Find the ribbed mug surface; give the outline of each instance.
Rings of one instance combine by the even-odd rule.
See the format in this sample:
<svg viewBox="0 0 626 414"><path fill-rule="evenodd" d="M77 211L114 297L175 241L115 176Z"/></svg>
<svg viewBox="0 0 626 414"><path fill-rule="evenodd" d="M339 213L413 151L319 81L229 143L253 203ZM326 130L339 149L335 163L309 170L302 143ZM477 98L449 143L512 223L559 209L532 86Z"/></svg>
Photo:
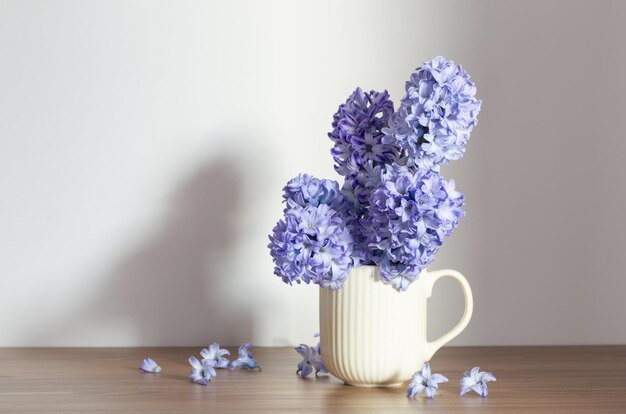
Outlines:
<svg viewBox="0 0 626 414"><path fill-rule="evenodd" d="M362 266L352 269L343 287L334 291L328 288L320 288L320 335L322 360L331 374L348 384L360 386L398 386L411 378L412 374L434 355L436 351L459 334L468 324L474 308L471 289L464 276L457 271L448 269L430 272L422 271L418 280L411 284L407 291L401 292L381 281L377 266ZM465 302L465 309L462 318L450 331L434 341L427 341L427 299L431 296L434 283L442 277L451 277L459 283L463 291Z"/></svg>

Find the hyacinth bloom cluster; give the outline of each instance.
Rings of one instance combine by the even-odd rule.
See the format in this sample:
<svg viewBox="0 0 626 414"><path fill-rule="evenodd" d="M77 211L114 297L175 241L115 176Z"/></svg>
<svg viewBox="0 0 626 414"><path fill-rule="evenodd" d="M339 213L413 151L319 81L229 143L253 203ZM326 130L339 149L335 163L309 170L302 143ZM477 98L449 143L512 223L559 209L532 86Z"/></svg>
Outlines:
<svg viewBox="0 0 626 414"><path fill-rule="evenodd" d="M397 143L401 147L409 162L422 168L435 169L451 160L458 160L463 156L470 133L477 122L477 116L480 110L481 102L475 98L476 87L462 67L443 57L437 57L431 61L425 63L414 72L405 86L406 93L398 109L391 118L389 128L385 128L385 136L382 142L388 144Z"/></svg>
<svg viewBox="0 0 626 414"><path fill-rule="evenodd" d="M276 225L270 238L269 248L275 264L275 273L287 283L314 283L335 289L340 288L354 263L352 256L353 240L344 215L345 203L336 181L322 180L303 174L290 181L284 189L284 197L286 204L283 218Z"/></svg>
<svg viewBox="0 0 626 414"><path fill-rule="evenodd" d="M289 181L283 189L283 197L284 201L287 205L286 210L290 207L298 206L303 207L311 206L316 207L320 205L327 205L340 213L346 209L345 201L338 184L336 181L316 178L307 174L301 174Z"/></svg>
<svg viewBox="0 0 626 414"><path fill-rule="evenodd" d="M374 250L374 262L380 266L381 278L400 290L406 290L411 283L418 278L422 269L432 262L434 256L443 242L444 237L450 235L464 214L462 208L464 196L456 190L454 180L447 181L437 172L430 170L410 169L397 167L390 170L382 184L372 192L368 220L368 246Z"/></svg>
<svg viewBox="0 0 626 414"><path fill-rule="evenodd" d="M396 111L388 93L356 89L338 109L333 118L332 131L328 134L333 143L331 153L335 162L335 169L344 179L343 184L302 174L288 182L283 195L286 205L284 216L273 229L269 246L277 274L286 283L314 283L335 289L341 288L352 267L362 265L378 265L383 280L399 290L406 290L432 260L447 236L451 235L463 214L464 196L456 190L454 180L446 181L440 174L440 166L462 157L471 131L476 124L481 102L475 98L476 88L460 65L441 56L417 68L406 83L406 93Z"/></svg>
<svg viewBox="0 0 626 414"><path fill-rule="evenodd" d="M373 91L365 92L358 87L338 109L333 118L332 130L328 135L334 143L331 153L335 161L335 170L345 178L343 190L350 202L359 209L366 209L371 189L378 184L381 166L390 165L397 160L399 153L399 146L394 142L383 142L385 135L383 131L387 126L389 119L394 111L393 104L387 91L381 92Z"/></svg>

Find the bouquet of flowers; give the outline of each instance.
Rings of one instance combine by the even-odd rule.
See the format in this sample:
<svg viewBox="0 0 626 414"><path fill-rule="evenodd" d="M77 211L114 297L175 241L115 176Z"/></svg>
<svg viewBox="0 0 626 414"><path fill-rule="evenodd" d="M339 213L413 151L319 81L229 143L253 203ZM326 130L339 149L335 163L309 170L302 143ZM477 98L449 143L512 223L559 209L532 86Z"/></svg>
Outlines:
<svg viewBox="0 0 626 414"><path fill-rule="evenodd" d="M400 290L406 290L432 260L442 244L445 236L451 235L463 215L464 196L455 189L454 180L445 180L440 173L440 166L462 157L471 132L476 124L482 101L475 99L476 87L462 67L443 57L437 57L416 69L406 83L404 96L396 110L387 92L355 90L334 114L331 131L328 135L334 144L331 153L335 163L334 168L343 178L343 184L302 174L289 181L283 190L284 216L273 229L268 246L275 265L275 274L287 283L313 283L334 289L340 289L352 268L361 265L379 265L382 280Z"/></svg>

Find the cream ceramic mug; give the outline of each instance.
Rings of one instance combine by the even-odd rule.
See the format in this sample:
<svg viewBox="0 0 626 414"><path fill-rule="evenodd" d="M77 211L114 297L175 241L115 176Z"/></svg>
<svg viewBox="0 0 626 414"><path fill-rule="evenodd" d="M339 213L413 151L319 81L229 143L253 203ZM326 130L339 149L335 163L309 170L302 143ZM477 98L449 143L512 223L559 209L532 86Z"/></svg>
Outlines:
<svg viewBox="0 0 626 414"><path fill-rule="evenodd" d="M350 385L372 387L398 386L410 379L414 372L420 370L425 361L429 361L436 351L455 337L467 326L473 312L473 300L470 286L464 276L455 270L423 271L418 279L404 292L398 291L388 284L382 283L377 266L362 266L352 269L343 287L334 291L328 288L320 288L320 344L323 362L331 374ZM427 341L427 300L431 295L434 284L440 277L453 277L462 287L465 299L465 309L462 318L453 329L433 342Z"/></svg>

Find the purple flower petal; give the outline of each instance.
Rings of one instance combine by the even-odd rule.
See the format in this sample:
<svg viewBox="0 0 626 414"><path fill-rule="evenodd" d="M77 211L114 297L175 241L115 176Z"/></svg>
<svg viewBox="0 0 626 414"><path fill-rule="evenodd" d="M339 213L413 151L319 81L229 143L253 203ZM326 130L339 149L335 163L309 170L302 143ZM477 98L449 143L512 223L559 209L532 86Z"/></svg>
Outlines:
<svg viewBox="0 0 626 414"><path fill-rule="evenodd" d="M431 399L435 397L435 394L438 388L429 386L424 388L424 392L426 397L431 398Z"/></svg>
<svg viewBox="0 0 626 414"><path fill-rule="evenodd" d="M188 359L189 364L193 367L192 368L199 370L202 369L202 366L199 360L194 356L190 356Z"/></svg>
<svg viewBox="0 0 626 414"><path fill-rule="evenodd" d="M427 362L425 363L424 364L421 373L422 377L423 377L426 379L430 379L431 375L431 370L430 366L428 362Z"/></svg>
<svg viewBox="0 0 626 414"><path fill-rule="evenodd" d="M485 382L496 381L495 375L494 377L493 374L489 372L481 372L478 378L481 382Z"/></svg>
<svg viewBox="0 0 626 414"><path fill-rule="evenodd" d="M431 379L432 382L439 383L448 382L448 378L440 374L432 374Z"/></svg>

